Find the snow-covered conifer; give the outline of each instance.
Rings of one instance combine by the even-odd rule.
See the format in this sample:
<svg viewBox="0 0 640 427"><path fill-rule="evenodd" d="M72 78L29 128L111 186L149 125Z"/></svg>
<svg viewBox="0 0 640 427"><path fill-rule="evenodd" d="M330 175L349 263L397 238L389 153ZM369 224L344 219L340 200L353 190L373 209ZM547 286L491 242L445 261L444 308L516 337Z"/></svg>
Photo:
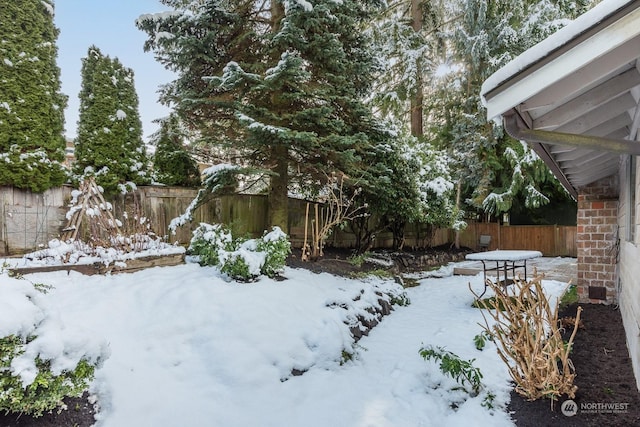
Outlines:
<svg viewBox="0 0 640 427"><path fill-rule="evenodd" d="M177 116L172 115L164 119L160 120L160 128L152 137L151 143L155 145L156 149L153 158L154 176L157 181L164 184L169 185L192 187L200 185L200 176L197 164L185 146L185 136Z"/></svg>
<svg viewBox="0 0 640 427"><path fill-rule="evenodd" d="M82 59L82 86L80 94L80 109L78 125L78 135L76 141L76 162L74 166L75 173L80 176L88 172L96 175L96 182L104 188L107 193L115 191L119 183L130 182L140 184L149 183L148 168L145 149L142 139L142 127L138 109L138 97L135 90L133 70L123 66L119 60L106 56L94 45L88 49L87 57Z"/></svg>
<svg viewBox="0 0 640 427"><path fill-rule="evenodd" d="M60 71L56 63L58 30L54 26L54 8L51 0L13 0L1 2L0 13L0 185L10 185L39 192L60 184L67 178L61 163L64 158L64 111L68 98L60 92Z"/></svg>
<svg viewBox="0 0 640 427"><path fill-rule="evenodd" d="M447 71L434 74L424 111L429 120L427 134L438 146L447 149L456 164L456 177L462 184L462 198L474 209L496 215L509 211L514 203L533 208L547 202L550 197L567 198L542 161L507 135L500 126L486 121L486 113L479 96L481 85L492 73L525 50L566 24L569 20L584 11L590 1L572 2L553 2L546 0L460 0L452 3L449 24L442 29L447 41L448 53L439 67Z"/></svg>
<svg viewBox="0 0 640 427"><path fill-rule="evenodd" d="M177 73L179 78L162 88L162 101L172 105L189 128L197 129L204 141L225 149L228 158L237 163L261 168L269 178L270 223L287 230L287 195L293 185L310 192L333 171L342 171L353 177L362 176L361 168L369 167L365 158L375 141L382 142L384 132L362 100L370 94L376 62L368 36L363 30L378 5L378 1L332 0L297 1L293 0L265 2L252 0L231 2L219 0L186 1L161 0L174 11L140 16L136 25L149 35L144 48L154 51L158 60Z"/></svg>

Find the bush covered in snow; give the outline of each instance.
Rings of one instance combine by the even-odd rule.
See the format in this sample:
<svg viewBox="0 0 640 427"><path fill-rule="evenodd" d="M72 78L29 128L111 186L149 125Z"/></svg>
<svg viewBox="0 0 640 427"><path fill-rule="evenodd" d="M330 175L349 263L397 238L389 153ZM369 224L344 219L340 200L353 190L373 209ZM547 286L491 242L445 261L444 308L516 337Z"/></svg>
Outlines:
<svg viewBox="0 0 640 427"><path fill-rule="evenodd" d="M74 327L64 327L56 316L50 316L42 298L42 292L47 286L35 286L24 280L3 277L3 285L0 289L0 411L29 414L37 417L56 409L65 409L63 398L68 397L78 397L85 391L93 378L95 369L101 361L108 356L108 347L103 342L94 340L86 333L73 333Z"/></svg>
<svg viewBox="0 0 640 427"><path fill-rule="evenodd" d="M212 224L201 223L199 227L195 230L188 250L190 254L197 256L199 264L203 266L218 266L221 272L236 280L245 281L253 280L262 274L272 278L283 271L287 257L290 252L290 243L286 234L278 227L273 227L272 231L264 234L261 239L248 239L233 237L231 231L219 224Z"/></svg>
<svg viewBox="0 0 640 427"><path fill-rule="evenodd" d="M51 366L51 361L37 357L29 362L34 364L36 374L30 383L14 373L15 369L14 363L20 361L25 354L25 346L37 337L31 336L26 339L13 335L0 338L0 388L0 410L16 413L23 413L38 417L49 411L59 408L64 408L63 398L70 396L79 397L87 388L89 383L93 378L95 366L85 359L80 360L73 370L64 370L58 373L54 373Z"/></svg>
<svg viewBox="0 0 640 427"><path fill-rule="evenodd" d="M275 226L273 231L265 234L262 238L257 241L257 250L264 253L265 255L264 263L262 267L262 272L269 277L273 277L278 274L281 273L286 263L286 259L291 251L291 245L285 233Z"/></svg>

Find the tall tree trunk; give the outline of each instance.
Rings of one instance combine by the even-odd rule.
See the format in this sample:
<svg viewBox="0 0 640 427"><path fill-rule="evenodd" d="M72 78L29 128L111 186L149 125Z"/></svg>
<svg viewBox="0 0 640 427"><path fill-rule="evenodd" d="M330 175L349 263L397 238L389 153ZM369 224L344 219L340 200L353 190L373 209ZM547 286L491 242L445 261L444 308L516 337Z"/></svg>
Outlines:
<svg viewBox="0 0 640 427"><path fill-rule="evenodd" d="M416 83L415 92L410 99L410 108L411 134L416 137L423 137L423 105L424 101L423 92L423 86L424 84L422 75L423 71L422 59L418 58L416 62ZM415 32L419 32L422 30L423 26L422 0L411 0L411 13L412 27Z"/></svg>
<svg viewBox="0 0 640 427"><path fill-rule="evenodd" d="M279 145L273 148L272 157L276 161L276 165L273 171L276 175L271 177L271 183L268 196L269 214L269 225L279 227L288 235L288 151L286 146Z"/></svg>
<svg viewBox="0 0 640 427"><path fill-rule="evenodd" d="M288 166L289 162L287 146L282 144L272 145L271 158L275 166L273 170L275 175L271 177L271 183L268 196L269 215L268 220L270 225L279 227L288 235ZM275 33L279 31L282 20L285 14L284 5L278 1L271 1L271 30ZM280 109L281 97L279 93L273 93L271 98L274 110Z"/></svg>
<svg viewBox="0 0 640 427"><path fill-rule="evenodd" d="M461 194L461 180L458 180L457 184L456 205L456 211L460 210ZM456 229L455 233L455 237L454 244L456 249L460 249L460 230Z"/></svg>

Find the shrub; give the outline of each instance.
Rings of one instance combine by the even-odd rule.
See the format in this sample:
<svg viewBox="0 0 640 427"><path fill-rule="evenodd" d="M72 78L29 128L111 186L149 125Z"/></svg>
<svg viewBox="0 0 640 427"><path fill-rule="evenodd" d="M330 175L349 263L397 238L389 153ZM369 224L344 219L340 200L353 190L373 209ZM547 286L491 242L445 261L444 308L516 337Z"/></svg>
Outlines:
<svg viewBox="0 0 640 427"><path fill-rule="evenodd" d="M454 353L448 351L441 347L428 346L422 348L418 353L427 361L432 360L440 362L439 367L442 373L449 376L462 386L458 388L463 390L473 397L478 396L484 389L481 405L489 410L494 409L495 394L485 388L482 383L483 376L479 368L475 367L473 363L476 359L467 360L463 360ZM467 386L471 386L471 390L467 390ZM457 407L455 404L451 407Z"/></svg>
<svg viewBox="0 0 640 427"><path fill-rule="evenodd" d="M451 377L463 386L467 384L471 386L473 394L477 395L482 387L481 380L483 377L479 369L473 366L474 359L468 360L462 360L459 356L440 347L427 346L421 349L419 353L426 361L433 359L440 362L440 370L445 374Z"/></svg>
<svg viewBox="0 0 640 427"><path fill-rule="evenodd" d="M256 250L257 245L255 240L248 240L238 244L238 249L232 252L220 251L221 268L221 272L236 280L246 282L254 280L261 274L265 258L264 253Z"/></svg>
<svg viewBox="0 0 640 427"><path fill-rule="evenodd" d="M579 299L577 292L577 287L571 283L568 288L562 296L560 302L560 308L564 308L572 304L577 303Z"/></svg>
<svg viewBox="0 0 640 427"><path fill-rule="evenodd" d="M37 417L56 409L61 410L65 408L63 399L67 397L79 397L87 388L94 375L94 371L109 355L108 343L74 332L63 332L65 328L56 314L51 315L48 309L40 305L41 299L37 297L39 292L46 293L52 287L44 284L28 285L24 279L5 277L4 266L0 271L0 309L0 390L0 411L26 414Z"/></svg>
<svg viewBox="0 0 640 427"><path fill-rule="evenodd" d="M272 231L264 234L263 238L246 240L242 238L234 238L229 230L220 225L212 225L202 223L194 232L189 248L189 253L199 257L199 264L203 266L218 266L221 272L236 280L243 281L250 281L262 274L273 277L281 273L284 269L287 257L290 252L290 243L285 233L279 227L274 227Z"/></svg>
<svg viewBox="0 0 640 427"><path fill-rule="evenodd" d="M218 266L220 262L220 258L219 254L220 250L230 251L234 250L233 245L233 239L230 231L218 224L213 225L205 223L201 223L194 231L188 250L189 253L199 257L199 264L202 266Z"/></svg>
<svg viewBox="0 0 640 427"><path fill-rule="evenodd" d="M499 284L488 282L495 295L495 306L504 308L500 310L493 310L484 299L480 301L487 309L482 311L485 322L482 326L485 333L493 338L497 345L498 354L508 367L511 377L516 385L515 391L529 400L535 400L541 398L549 398L553 409L554 401L564 394L574 399L577 388L574 384L575 370L569 356L580 321L580 315L582 308L578 306L573 331L567 343L563 341L558 318L558 302L552 307L543 289L540 276L528 282L517 279L513 285L515 295L509 295L504 287Z"/></svg>
<svg viewBox="0 0 640 427"><path fill-rule="evenodd" d="M274 227L272 231L264 235L257 243L257 250L266 254L263 267L261 272L269 277L274 277L282 272L286 263L286 259L291 251L291 245L285 233L278 227Z"/></svg>
<svg viewBox="0 0 640 427"><path fill-rule="evenodd" d="M22 413L38 417L49 411L64 408L63 398L68 397L79 397L87 388L89 382L93 379L95 366L83 359L78 363L73 371L63 371L58 374L52 373L50 361L44 360L37 357L35 363L37 374L31 383L25 384L20 376L13 374L11 366L15 359L23 354L26 343L31 341L36 337L30 337L25 340L15 335L0 338L0 386L0 410L17 413Z"/></svg>

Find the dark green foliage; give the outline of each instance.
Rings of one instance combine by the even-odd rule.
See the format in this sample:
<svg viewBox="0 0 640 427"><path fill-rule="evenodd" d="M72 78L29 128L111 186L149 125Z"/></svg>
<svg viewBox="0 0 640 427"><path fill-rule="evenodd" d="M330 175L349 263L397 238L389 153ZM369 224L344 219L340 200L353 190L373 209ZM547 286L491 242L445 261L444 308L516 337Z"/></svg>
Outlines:
<svg viewBox="0 0 640 427"><path fill-rule="evenodd" d="M239 252L232 252L227 255L225 260L220 267L220 271L235 280L241 282L249 282L257 280L257 275L251 272L248 262Z"/></svg>
<svg viewBox="0 0 640 427"><path fill-rule="evenodd" d="M361 204L367 204L367 212L376 218L376 222L372 224L371 217L367 216L360 217L351 222L350 226L357 236L356 246L359 251L364 251L368 250L375 235L382 230L392 230L394 238L394 248L399 248L403 239L405 223L420 221L421 203L420 194L416 178L420 169L417 159L411 158L404 153L402 145L394 141L386 145L381 144L373 147L369 152L363 154L364 164L358 166L359 170L355 170L351 173L360 173L360 177L351 186L351 191L361 190L358 200Z"/></svg>
<svg viewBox="0 0 640 427"><path fill-rule="evenodd" d="M484 330L483 332L474 336L474 344L476 348L476 349L481 351L483 350L485 346L487 341L493 341L493 336Z"/></svg>
<svg viewBox="0 0 640 427"><path fill-rule="evenodd" d="M576 304L579 300L577 292L577 288L576 285L570 285L563 294L559 305L560 309L565 308L569 305Z"/></svg>
<svg viewBox="0 0 640 427"><path fill-rule="evenodd" d="M481 381L483 377L479 369L473 366L474 359L466 361L461 359L453 353L445 350L441 347L428 346L421 349L418 353L427 361L432 360L441 362L439 366L442 373L448 375L459 383L464 386L469 383L473 393L477 395L482 387Z"/></svg>
<svg viewBox="0 0 640 427"><path fill-rule="evenodd" d="M178 78L162 89L162 100L175 105L177 113L187 126L198 131L204 141L233 162L269 172L270 222L287 230L286 200L289 189L295 186L310 195L326 182L326 177L335 171L348 172L353 178L362 175L358 169L367 166L365 156L385 134L361 99L370 92L376 62L363 26L372 15L376 2L318 0L310 10L297 3L289 3L288 10L279 2L272 2L270 10L262 6L266 3L246 0L234 2L215 0L187 4L176 0L162 0L164 4L175 8L179 12L171 15L148 15L140 18L136 25L150 36L144 48L154 51L158 59L178 74Z"/></svg>
<svg viewBox="0 0 640 427"><path fill-rule="evenodd" d="M64 397L79 397L87 388L89 382L93 379L95 367L85 360L81 360L73 371L64 371L58 375L54 375L50 368L50 363L37 358L35 362L38 372L34 381L25 388L19 377L11 374L10 366L13 359L24 352L23 348L26 343L23 339L14 335L9 336L0 338L0 411L28 414L37 417L41 416L45 413L62 407ZM30 336L29 341L35 338Z"/></svg>
<svg viewBox="0 0 640 427"><path fill-rule="evenodd" d="M566 18L573 18L584 11L589 2L556 2L523 0L513 1L464 0L456 4L450 26L445 26L442 32L449 40L448 58L443 59L443 68L449 68L449 72L436 79L431 89L431 96L426 96L425 114L429 119L426 132L438 147L448 150L456 166L456 177L462 184L461 200L469 206L468 210L496 215L510 211L514 206L529 209L537 208L554 200L567 200L563 191L544 163L518 142L507 136L499 126L487 121L486 112L479 96L482 83L494 72L509 61L562 26Z"/></svg>
<svg viewBox="0 0 640 427"><path fill-rule="evenodd" d="M270 277L274 277L282 273L288 256L291 252L291 245L289 240L284 236L272 236L275 238L267 238L268 234L266 232L262 239L257 240L256 251L265 253L265 260L261 269L262 273Z"/></svg>
<svg viewBox="0 0 640 427"><path fill-rule="evenodd" d="M97 183L103 187L106 193L114 193L119 185L129 181L137 184L145 184L149 182L145 149L142 139L142 127L138 110L138 98L135 90L132 70L123 66L120 61L103 55L97 47L91 46L88 50L87 57L82 59L82 88L80 94L80 111L76 144L74 171L77 175L95 174Z"/></svg>
<svg viewBox="0 0 640 427"><path fill-rule="evenodd" d="M221 260L219 254L220 250L227 251L233 251L238 248L234 241L230 230L219 224L210 224L202 223L194 230L187 253L200 257L198 263L202 266L218 266Z"/></svg>
<svg viewBox="0 0 640 427"><path fill-rule="evenodd" d="M283 272L287 257L291 252L291 247L287 236L277 227L259 239L248 239L233 236L230 230L219 224L210 225L202 222L194 232L187 252L198 257L198 261L201 266L218 266L221 272L235 280L244 282L256 280L262 274L272 278Z"/></svg>
<svg viewBox="0 0 640 427"><path fill-rule="evenodd" d="M14 0L2 2L0 11L0 185L10 185L39 192L61 184L67 178L61 164L64 158L64 118L63 113L67 103L67 97L60 93L60 71L56 63L57 53L56 43L58 32L53 23L53 4L48 0Z"/></svg>
<svg viewBox="0 0 640 427"><path fill-rule="evenodd" d="M154 136L151 142L156 145L156 149L153 160L154 172L156 181L168 185L191 187L200 186L200 175L196 161L192 157L187 150L184 143L185 137L181 130L177 117L172 115L168 119L161 121L161 125L160 129Z"/></svg>

